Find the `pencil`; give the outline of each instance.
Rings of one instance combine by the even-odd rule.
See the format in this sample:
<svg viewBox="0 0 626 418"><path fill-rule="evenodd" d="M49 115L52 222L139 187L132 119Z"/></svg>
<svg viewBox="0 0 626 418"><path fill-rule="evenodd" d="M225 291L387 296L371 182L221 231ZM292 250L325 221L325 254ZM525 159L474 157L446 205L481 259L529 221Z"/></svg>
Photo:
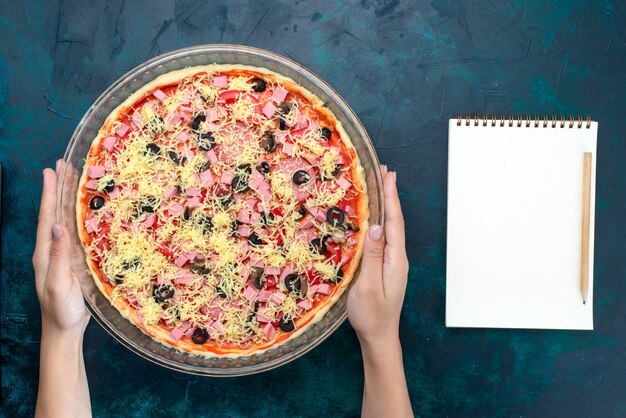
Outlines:
<svg viewBox="0 0 626 418"><path fill-rule="evenodd" d="M583 304L586 304L588 293L589 265L589 257L590 213L590 194L591 172L592 156L591 152L584 152L583 171L583 199L582 222L582 234L581 257L581 267L580 288Z"/></svg>

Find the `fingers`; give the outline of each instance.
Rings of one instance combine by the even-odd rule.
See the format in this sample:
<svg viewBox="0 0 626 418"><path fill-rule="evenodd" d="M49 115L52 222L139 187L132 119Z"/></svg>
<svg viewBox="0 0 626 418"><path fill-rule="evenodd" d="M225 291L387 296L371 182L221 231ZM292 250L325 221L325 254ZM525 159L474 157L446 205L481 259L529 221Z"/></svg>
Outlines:
<svg viewBox="0 0 626 418"><path fill-rule="evenodd" d="M80 178L77 174L76 168L69 162L62 160L57 160L57 172L59 183L62 183L62 194L59 198L63 205L59 208L61 215L61 219L66 218L71 220L76 210L75 206L76 202L72 197L76 195ZM76 224L73 222L64 222L64 224L71 234L76 232Z"/></svg>
<svg viewBox="0 0 626 418"><path fill-rule="evenodd" d="M46 288L56 289L66 284L69 285L72 279L71 273L70 248L70 242L68 233L66 229L60 225L54 224L51 228L51 234L53 237L50 252L50 260L48 270Z"/></svg>
<svg viewBox="0 0 626 418"><path fill-rule="evenodd" d="M372 225L368 230L365 239L361 264L361 268L357 285L362 288L369 288L378 291L382 291L382 274L385 248L384 231L380 225Z"/></svg>
<svg viewBox="0 0 626 418"><path fill-rule="evenodd" d="M50 248L52 243L51 229L56 220L57 184L57 178L55 172L50 169L45 169L43 173L43 188L40 208L35 251L33 257L33 264L40 280L44 280L48 264Z"/></svg>
<svg viewBox="0 0 626 418"><path fill-rule="evenodd" d="M404 221L396 185L396 172L387 172L384 176L385 230L386 240L387 246L385 250L385 265L383 281L383 285L388 296L399 299L399 304L402 301L406 287L408 268L408 261L406 253Z"/></svg>
<svg viewBox="0 0 626 418"><path fill-rule="evenodd" d="M381 164L380 168L383 180L384 203L386 216L385 229L386 241L393 246L405 245L401 242L397 238L404 239L404 231L403 220L399 200L395 183L396 181L396 172L389 172L387 165Z"/></svg>
<svg viewBox="0 0 626 418"><path fill-rule="evenodd" d="M394 250L405 252L405 240L404 221L396 185L396 172L387 172L383 177L384 195L385 221L385 234L387 245Z"/></svg>

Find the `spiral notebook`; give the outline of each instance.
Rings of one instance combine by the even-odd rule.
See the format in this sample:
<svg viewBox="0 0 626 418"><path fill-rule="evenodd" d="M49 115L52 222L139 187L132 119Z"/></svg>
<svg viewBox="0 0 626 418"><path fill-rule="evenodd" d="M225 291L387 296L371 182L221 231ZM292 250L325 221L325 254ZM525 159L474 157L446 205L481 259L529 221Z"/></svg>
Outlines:
<svg viewBox="0 0 626 418"><path fill-rule="evenodd" d="M446 326L453 327L573 329L593 329L593 249L597 123L579 118L483 118L467 116L449 120L448 193L446 298ZM589 283L584 304L581 287L582 281Z"/></svg>

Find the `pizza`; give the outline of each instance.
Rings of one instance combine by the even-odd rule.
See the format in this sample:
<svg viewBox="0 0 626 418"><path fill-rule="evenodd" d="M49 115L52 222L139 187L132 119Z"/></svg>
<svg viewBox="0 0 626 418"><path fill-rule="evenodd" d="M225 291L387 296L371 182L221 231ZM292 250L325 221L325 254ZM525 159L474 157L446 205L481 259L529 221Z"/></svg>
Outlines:
<svg viewBox="0 0 626 418"><path fill-rule="evenodd" d="M347 288L357 268L368 223L367 194L363 170L356 151L341 124L320 99L287 77L260 67L212 65L187 68L164 74L131 95L111 113L93 141L85 161L77 196L77 223L88 266L100 291L125 318L158 342L184 352L205 356L248 356L283 344L299 335L321 319Z"/></svg>

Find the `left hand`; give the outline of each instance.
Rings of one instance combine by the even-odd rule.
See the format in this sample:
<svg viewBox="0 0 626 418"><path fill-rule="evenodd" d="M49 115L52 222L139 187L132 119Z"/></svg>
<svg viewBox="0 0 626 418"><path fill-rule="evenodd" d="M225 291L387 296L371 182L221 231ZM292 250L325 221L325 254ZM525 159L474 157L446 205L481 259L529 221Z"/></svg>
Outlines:
<svg viewBox="0 0 626 418"><path fill-rule="evenodd" d="M41 305L42 327L44 333L48 332L52 335L69 335L81 337L91 316L85 306L78 280L71 268L70 239L67 229L56 223L57 185L57 175L62 167L62 161L58 160L56 166L56 171L45 169L43 173L43 190L40 209L35 251L33 257L33 264L35 272L36 291Z"/></svg>
<svg viewBox="0 0 626 418"><path fill-rule="evenodd" d="M347 312L350 323L354 329L364 350L371 349L389 351L391 347L399 346L399 322L406 289L409 265L405 245L404 221L396 184L396 172L387 172L387 167L383 165L381 169L383 180L385 219L384 229L381 225L371 225L365 238L360 273L348 296Z"/></svg>

